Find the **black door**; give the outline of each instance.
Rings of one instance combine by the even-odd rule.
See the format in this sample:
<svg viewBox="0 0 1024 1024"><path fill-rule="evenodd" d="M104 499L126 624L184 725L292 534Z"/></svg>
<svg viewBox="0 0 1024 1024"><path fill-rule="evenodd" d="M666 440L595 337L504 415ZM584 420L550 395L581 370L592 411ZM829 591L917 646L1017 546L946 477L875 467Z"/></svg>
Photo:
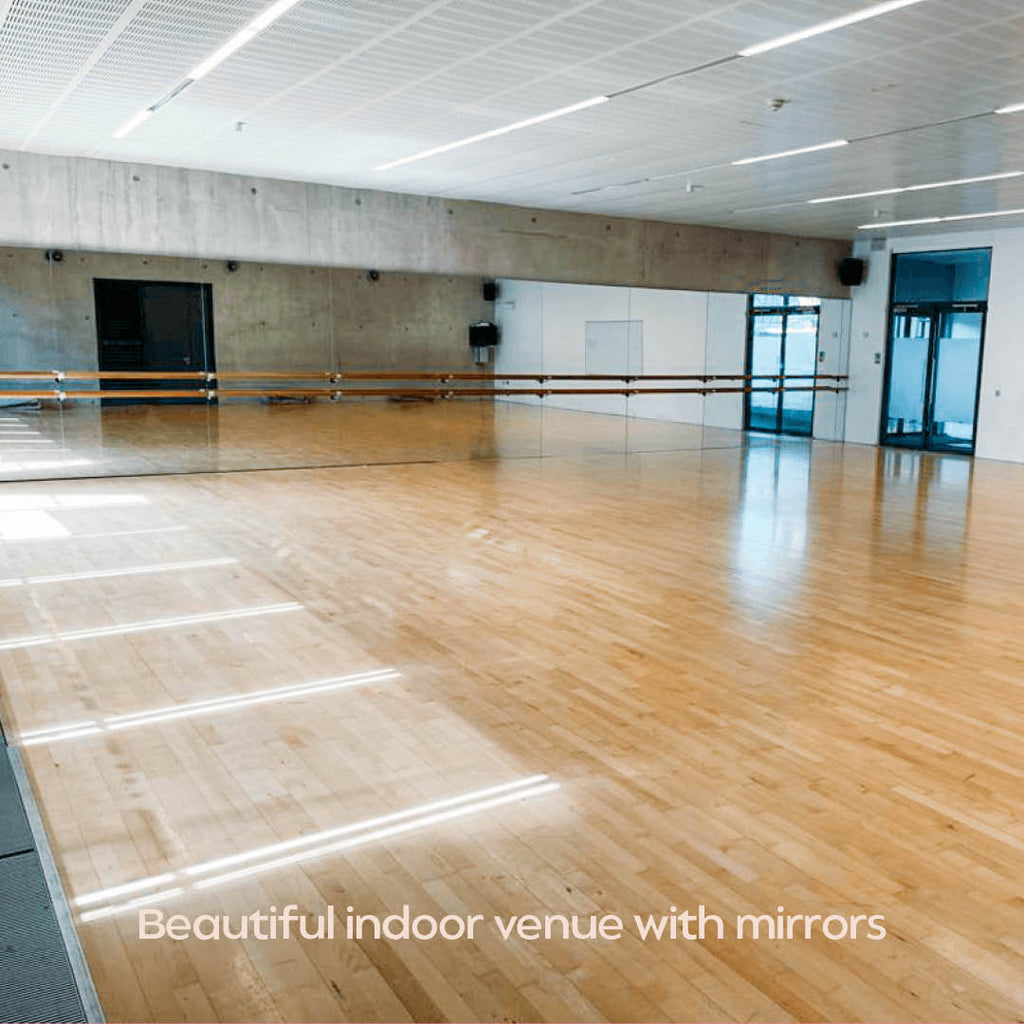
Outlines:
<svg viewBox="0 0 1024 1024"><path fill-rule="evenodd" d="M209 284L96 279L94 283L97 317L99 369L103 371L148 371L166 373L204 371L215 371L212 324L212 288ZM127 381L107 380L103 386L107 390L177 390L203 386L196 381ZM202 402L206 399L161 399L154 393L153 401ZM111 400L120 404L125 400Z"/></svg>

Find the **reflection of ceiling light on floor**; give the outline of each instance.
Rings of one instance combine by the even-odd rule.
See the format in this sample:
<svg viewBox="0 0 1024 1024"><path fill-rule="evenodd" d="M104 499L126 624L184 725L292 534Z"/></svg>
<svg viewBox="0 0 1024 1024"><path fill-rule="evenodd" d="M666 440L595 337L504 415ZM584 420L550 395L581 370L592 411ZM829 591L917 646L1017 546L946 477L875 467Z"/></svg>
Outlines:
<svg viewBox="0 0 1024 1024"><path fill-rule="evenodd" d="M19 461L8 461L0 454L0 473L7 472L50 470L57 468L79 467L93 464L91 459L60 459L47 461L43 460Z"/></svg>
<svg viewBox="0 0 1024 1024"><path fill-rule="evenodd" d="M0 580L0 588L5 588L29 585L37 585L108 578L128 577L178 571L184 571L228 565L237 563L237 559L230 557L224 557L198 561L144 565L119 569L98 570L88 572L70 573Z"/></svg>
<svg viewBox="0 0 1024 1024"><path fill-rule="evenodd" d="M26 747L135 728L185 718L236 710L243 707L303 698L342 689L399 678L401 674L391 668L280 687L220 698L191 702L143 711L56 726L20 733L21 745Z"/></svg>
<svg viewBox="0 0 1024 1024"><path fill-rule="evenodd" d="M196 615L173 617L129 623L120 625L65 632L49 635L34 635L0 642L0 651L46 645L56 643L100 638L114 635L133 634L192 625L199 625L302 610L303 605L293 602Z"/></svg>
<svg viewBox="0 0 1024 1024"><path fill-rule="evenodd" d="M150 500L140 494L79 494L60 493L47 495L25 494L0 495L0 511L62 511L106 507L148 505Z"/></svg>
<svg viewBox="0 0 1024 1024"><path fill-rule="evenodd" d="M501 784L434 801L333 829L191 866L181 871L163 874L83 895L73 901L76 908L90 908L80 915L81 922L96 920L184 893L186 884L196 889L210 888L255 874L414 831L426 827L556 791L560 786L541 773ZM134 897L126 902L106 903L129 895ZM241 864L248 865L228 872L222 869ZM154 890L147 896L135 896L147 889Z"/></svg>

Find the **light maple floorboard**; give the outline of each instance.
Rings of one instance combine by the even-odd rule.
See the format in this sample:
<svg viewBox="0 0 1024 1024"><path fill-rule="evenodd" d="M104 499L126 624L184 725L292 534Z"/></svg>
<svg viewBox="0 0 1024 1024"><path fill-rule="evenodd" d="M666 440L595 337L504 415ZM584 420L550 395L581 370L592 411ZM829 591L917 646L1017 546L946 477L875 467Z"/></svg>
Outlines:
<svg viewBox="0 0 1024 1024"><path fill-rule="evenodd" d="M74 897L167 874L182 892L166 900L168 912L238 914L294 902L306 913L352 904L362 912L486 913L644 913L703 904L716 913L884 913L887 941L616 943L502 941L489 929L475 942L139 942L132 911L77 926L109 1020L1019 1020L1024 1018L1024 709L1020 676L1024 655L1024 469L1012 465L825 444L755 442L662 424L633 424L628 456L621 419L537 411L475 405L345 412L346 452L394 465L6 484L0 490L3 581L232 557L234 563L149 574L24 583L0 589L3 642L293 602L299 610L0 649L3 721L12 743L30 731L391 667L400 677L281 701L22 747L68 891ZM560 783L556 791L197 891L188 867L537 773ZM220 428L222 465L239 469L293 446L306 459L338 454L331 409L258 411ZM182 411L140 413L148 429L125 447L123 469L169 471ZM119 455L109 446L91 449L113 471ZM435 461L406 464L414 440ZM523 441L545 434L547 459Z"/></svg>

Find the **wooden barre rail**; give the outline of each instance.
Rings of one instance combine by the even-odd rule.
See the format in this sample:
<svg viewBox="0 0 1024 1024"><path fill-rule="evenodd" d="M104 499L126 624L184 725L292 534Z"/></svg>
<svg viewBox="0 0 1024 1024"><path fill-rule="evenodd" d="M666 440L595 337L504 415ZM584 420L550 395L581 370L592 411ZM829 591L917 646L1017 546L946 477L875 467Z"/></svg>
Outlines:
<svg viewBox="0 0 1024 1024"><path fill-rule="evenodd" d="M848 389L840 385L804 386L783 386L745 386L690 388L459 388L374 388L370 387L352 388L325 387L321 388L286 388L170 389L20 390L0 391L0 397L33 400L157 399L178 398L212 401L232 397L305 398L320 397L334 399L367 397L422 398L495 397L514 395L529 395L540 397L563 395L619 396L632 397L647 395L691 394L700 395L764 393L820 392L845 393Z"/></svg>
<svg viewBox="0 0 1024 1024"><path fill-rule="evenodd" d="M345 381L430 381L443 383L459 381L577 381L600 380L631 382L642 381L697 381L704 382L724 380L848 380L848 375L827 373L774 375L766 374L563 374L548 372L525 374L505 374L461 372L342 371L185 371L170 373L159 371L98 371L58 370L36 371L14 370L0 372L0 381L52 380L56 383L67 381L113 380L134 381L201 381L209 386L221 381L275 380L280 381L303 381L320 380L330 383L341 383Z"/></svg>

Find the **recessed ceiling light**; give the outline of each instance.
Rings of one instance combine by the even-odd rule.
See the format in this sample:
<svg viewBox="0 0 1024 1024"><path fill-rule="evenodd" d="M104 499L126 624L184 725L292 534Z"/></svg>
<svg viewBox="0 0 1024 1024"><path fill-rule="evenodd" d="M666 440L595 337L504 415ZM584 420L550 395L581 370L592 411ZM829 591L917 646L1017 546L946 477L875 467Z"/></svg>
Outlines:
<svg viewBox="0 0 1024 1024"><path fill-rule="evenodd" d="M808 200L808 204L822 204L838 202L935 189L999 180L1004 180L1024 176L1024 171L1013 171L989 175L878 190L859 193L819 198Z"/></svg>
<svg viewBox="0 0 1024 1024"><path fill-rule="evenodd" d="M196 81L202 78L230 56L276 21L302 0L278 0L254 18L225 43L192 69L187 76Z"/></svg>
<svg viewBox="0 0 1024 1024"><path fill-rule="evenodd" d="M425 150L418 153L377 166L373 170L380 171L387 170L482 141L564 116L609 101L608 95L603 95L561 108L462 139Z"/></svg>
<svg viewBox="0 0 1024 1024"><path fill-rule="evenodd" d="M877 17L924 1L922 0L889 0L818 24L814 26L778 37L738 51L740 57L749 57L783 47L812 37L831 32L856 23Z"/></svg>
<svg viewBox="0 0 1024 1024"><path fill-rule="evenodd" d="M960 221L1024 215L1024 208L1020 208L1003 211L996 211L978 214L958 215L953 215L942 217L941 221Z"/></svg>
<svg viewBox="0 0 1024 1024"><path fill-rule="evenodd" d="M994 113L998 115L1011 114L1024 111L1024 102L1005 106L995 110Z"/></svg>
<svg viewBox="0 0 1024 1024"><path fill-rule="evenodd" d="M849 140L841 139L821 144L784 151L771 154L732 161L732 166L739 166L774 160L821 151L837 148L849 145Z"/></svg>
<svg viewBox="0 0 1024 1024"><path fill-rule="evenodd" d="M146 120L151 117L154 111L150 108L147 108L134 115L115 130L113 134L114 138L119 139L124 137Z"/></svg>
<svg viewBox="0 0 1024 1024"><path fill-rule="evenodd" d="M874 223L859 226L857 230L868 230L894 227L940 223L943 218L937 217L922 218Z"/></svg>
<svg viewBox="0 0 1024 1024"><path fill-rule="evenodd" d="M973 214L939 216L907 220L884 222L860 225L858 230L870 230L882 228L897 227L927 224L975 220L1024 215L1024 208Z"/></svg>
<svg viewBox="0 0 1024 1024"><path fill-rule="evenodd" d="M139 112L123 124L112 134L115 139L123 138L165 105L190 86L209 73L225 60L303 0L278 0L249 22L225 43L193 68L183 80L162 98L151 106Z"/></svg>

